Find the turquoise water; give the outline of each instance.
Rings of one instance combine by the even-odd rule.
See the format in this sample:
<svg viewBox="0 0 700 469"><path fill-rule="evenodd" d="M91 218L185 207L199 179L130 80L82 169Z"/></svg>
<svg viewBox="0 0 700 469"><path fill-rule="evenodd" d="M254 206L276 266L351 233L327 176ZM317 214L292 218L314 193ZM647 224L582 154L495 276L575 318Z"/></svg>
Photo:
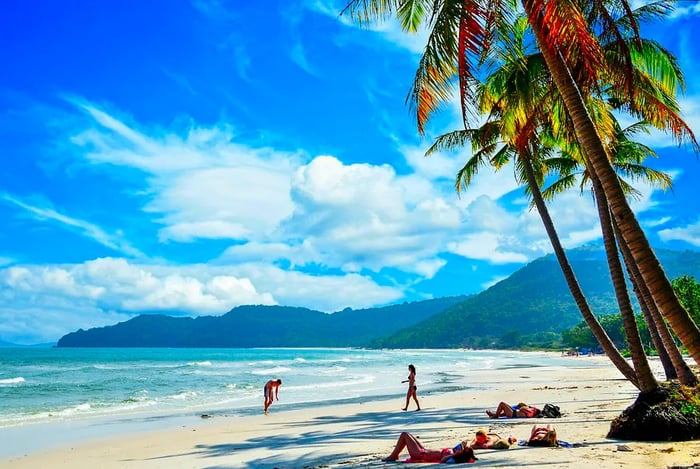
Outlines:
<svg viewBox="0 0 700 469"><path fill-rule="evenodd" d="M44 349L0 348L0 428L33 423L111 415L137 415L147 413L208 413L247 414L260 412L263 384L270 378L283 378L279 402L272 407L297 407L320 403L396 397L406 393L400 381L405 378L407 363L414 363L418 370L418 382L421 394L477 387L478 383L469 383L468 370L507 368L557 364L551 354L490 351L424 350L298 349L95 349L50 348ZM571 366L571 361L563 358L561 362Z"/></svg>

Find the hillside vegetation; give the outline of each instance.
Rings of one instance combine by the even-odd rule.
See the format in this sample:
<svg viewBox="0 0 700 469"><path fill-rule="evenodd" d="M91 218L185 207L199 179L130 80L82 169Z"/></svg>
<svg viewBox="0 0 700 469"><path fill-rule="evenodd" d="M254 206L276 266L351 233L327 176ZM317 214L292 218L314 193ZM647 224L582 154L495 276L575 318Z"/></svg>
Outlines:
<svg viewBox="0 0 700 469"><path fill-rule="evenodd" d="M371 345L376 347L417 348L452 347L485 348L516 348L526 345L537 347L551 344L554 339L558 339L561 331L572 327L581 321L581 316L572 298L555 257L549 254L532 262L505 279L479 294L451 307L427 320L406 328L392 335L374 341ZM598 315L616 313L618 310L602 247L583 247L568 252L571 263L593 312ZM683 251L657 250L657 254L669 277L673 278L686 274L697 277L700 272L700 253L693 251Z"/></svg>

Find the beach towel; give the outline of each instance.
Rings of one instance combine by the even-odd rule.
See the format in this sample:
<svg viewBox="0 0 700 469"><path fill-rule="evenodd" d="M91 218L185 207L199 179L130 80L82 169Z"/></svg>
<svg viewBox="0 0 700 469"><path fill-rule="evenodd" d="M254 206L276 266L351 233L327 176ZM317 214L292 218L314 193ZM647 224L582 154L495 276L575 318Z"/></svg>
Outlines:
<svg viewBox="0 0 700 469"><path fill-rule="evenodd" d="M579 444L572 444L568 442L561 440L557 440L558 446L567 448L578 447L583 446ZM528 446L528 440L519 440L518 443L519 446Z"/></svg>
<svg viewBox="0 0 700 469"><path fill-rule="evenodd" d="M448 459L445 463L449 464L472 463L476 462L479 459L474 455L474 451L470 448L466 448L468 449L462 453L456 454ZM432 458L413 460L410 456L402 462L409 463L434 463L439 462L441 458L434 461ZM461 450L461 444L455 447L455 451ZM444 456L449 449L445 448L442 451Z"/></svg>

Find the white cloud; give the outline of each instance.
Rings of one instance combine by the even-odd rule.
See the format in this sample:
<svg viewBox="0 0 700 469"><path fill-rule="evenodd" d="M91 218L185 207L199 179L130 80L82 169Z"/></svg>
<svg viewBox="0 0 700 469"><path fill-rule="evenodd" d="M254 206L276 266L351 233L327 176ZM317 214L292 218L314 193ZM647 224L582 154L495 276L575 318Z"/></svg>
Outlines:
<svg viewBox="0 0 700 469"><path fill-rule="evenodd" d="M362 267L377 271L385 267L396 267L415 274L419 263L437 265L435 261L444 237L448 235L445 228L456 228L459 224L459 211L453 204L437 196L426 180L421 184L415 184L417 192L411 190L418 176L409 176L410 183L401 176L397 176L392 167L363 164L345 165L335 158L326 156L316 158L308 165L299 169L292 184L292 195L296 208L293 215L283 226L290 239L304 239L304 243L298 243L290 248L297 254L290 257L297 262L312 262L356 272Z"/></svg>
<svg viewBox="0 0 700 469"><path fill-rule="evenodd" d="M45 207L40 207L24 202L9 194L5 193L0 193L0 199L15 206L19 207L32 215L38 221L48 221L64 227L69 230L77 233L117 252L126 255L134 257L142 257L145 255L123 238L119 232L112 234L108 233L100 227L89 222L65 215L51 208Z"/></svg>
<svg viewBox="0 0 700 469"><path fill-rule="evenodd" d="M160 232L160 240L191 241L198 239L242 239L266 234L274 230L279 222L291 214L292 206L289 196L291 171L299 159L299 155L265 148L252 148L234 143L235 135L227 126L209 128L191 127L184 138L158 129L152 130L150 135L89 104L81 103L81 107L91 116L98 125L79 132L72 140L75 144L86 149L85 158L96 164L108 164L135 168L148 175L150 201L144 204L144 210L161 215L156 221L164 226Z"/></svg>
<svg viewBox="0 0 700 469"><path fill-rule="evenodd" d="M696 1L688 1L684 2L677 2L674 6L674 10L670 17L672 19L690 16L700 15L700 3Z"/></svg>
<svg viewBox="0 0 700 469"><path fill-rule="evenodd" d="M333 312L341 310L348 306L356 309L391 303L402 298L404 294L400 288L382 286L378 285L368 277L353 273L338 275L311 275L300 272L284 270L269 264L248 263L235 266L234 270L239 275L247 277L259 288L264 291L269 291L281 304L293 306L302 306L327 312Z"/></svg>
<svg viewBox="0 0 700 469"><path fill-rule="evenodd" d="M659 238L664 241L680 240L695 246L700 246L700 220L696 221L696 222L683 227L679 227L660 230L658 233Z"/></svg>
<svg viewBox="0 0 700 469"><path fill-rule="evenodd" d="M394 17L387 19L374 20L361 26L351 16L349 12L339 15L344 9L348 2L332 2L313 0L306 0L304 3L307 8L318 13L338 19L342 23L351 28L363 28L374 32L380 35L387 42L401 48L409 51L414 54L422 54L429 35L427 30L421 30L416 33L408 33L403 31L399 23ZM367 37L366 36L363 39L366 44Z"/></svg>
<svg viewBox="0 0 700 469"><path fill-rule="evenodd" d="M466 258L484 260L495 264L518 263L523 263L529 260L527 256L521 253L504 251L502 245L503 239L496 236L492 233L484 232L479 233L474 233L464 236L462 240L450 243L449 248L451 251Z"/></svg>

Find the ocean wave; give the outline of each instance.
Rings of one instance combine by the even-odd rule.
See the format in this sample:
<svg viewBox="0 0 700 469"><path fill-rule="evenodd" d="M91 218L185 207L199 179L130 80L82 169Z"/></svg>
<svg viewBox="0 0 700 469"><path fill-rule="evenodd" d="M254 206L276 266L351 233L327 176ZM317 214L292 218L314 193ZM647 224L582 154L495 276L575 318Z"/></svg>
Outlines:
<svg viewBox="0 0 700 469"><path fill-rule="evenodd" d="M189 361L188 366L212 366L212 362L210 361L197 361L195 362L190 362Z"/></svg>
<svg viewBox="0 0 700 469"><path fill-rule="evenodd" d="M197 396L197 392L193 391L185 391L180 393L164 397L166 398L164 399L173 400L185 400L194 398Z"/></svg>
<svg viewBox="0 0 700 469"><path fill-rule="evenodd" d="M291 368L281 366L277 366L272 368L255 370L251 371L252 374L257 375L271 375L278 374L291 371Z"/></svg>
<svg viewBox="0 0 700 469"><path fill-rule="evenodd" d="M344 380L340 380L322 383L314 383L306 385L290 386L287 387L288 390L296 390L294 391L309 389L322 389L341 388L350 387L363 384L369 384L375 382L376 380L375 376L367 375Z"/></svg>
<svg viewBox="0 0 700 469"><path fill-rule="evenodd" d="M338 366L340 365L335 365L324 369L316 370L315 369L315 373L326 375L332 375L337 374L343 372L348 369L346 368L348 367Z"/></svg>
<svg viewBox="0 0 700 469"><path fill-rule="evenodd" d="M72 407L67 408L53 414L48 414L52 416L66 417L74 415L78 413L89 411L93 408L89 403L82 403L84 404L79 404Z"/></svg>
<svg viewBox="0 0 700 469"><path fill-rule="evenodd" d="M25 382L25 378L21 377L14 377L16 378L0 379L0 386L9 386L23 383Z"/></svg>

